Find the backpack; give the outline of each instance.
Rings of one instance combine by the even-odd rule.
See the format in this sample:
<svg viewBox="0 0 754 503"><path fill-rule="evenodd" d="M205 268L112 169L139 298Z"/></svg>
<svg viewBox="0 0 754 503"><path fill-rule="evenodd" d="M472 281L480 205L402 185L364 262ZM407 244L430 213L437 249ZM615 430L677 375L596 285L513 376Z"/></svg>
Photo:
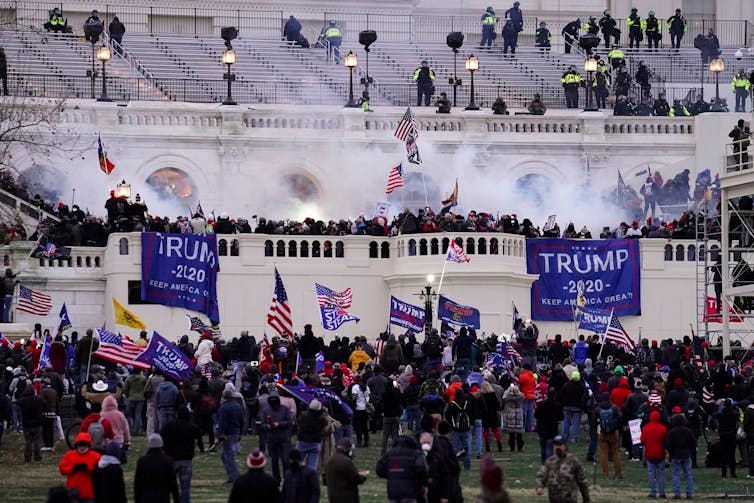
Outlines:
<svg viewBox="0 0 754 503"><path fill-rule="evenodd" d="M442 357L442 353L443 347L440 338L437 336L432 336L427 340L425 352L428 358L433 359L438 359Z"/></svg>
<svg viewBox="0 0 754 503"><path fill-rule="evenodd" d="M467 412L468 402L469 401L465 402L462 409L458 404L454 401L450 404L458 410L455 414L451 414L451 425L456 431L463 432L470 431L471 427L470 418Z"/></svg>
<svg viewBox="0 0 754 503"><path fill-rule="evenodd" d="M217 401L215 397L211 394L206 394L201 397L199 404L199 414L207 416L213 414L217 409Z"/></svg>
<svg viewBox="0 0 754 503"><path fill-rule="evenodd" d="M423 383L420 389L420 397L424 398L426 396L432 394L442 396L442 392L443 392L441 384L435 379L429 379Z"/></svg>
<svg viewBox="0 0 754 503"><path fill-rule="evenodd" d="M96 450L101 449L104 447L105 430L103 424L102 425L104 418L100 417L96 422L90 424L88 428L88 432L92 440L92 448Z"/></svg>
<svg viewBox="0 0 754 503"><path fill-rule="evenodd" d="M21 399L26 388L27 384L27 379L19 379L15 390L13 396L14 399L19 400Z"/></svg>
<svg viewBox="0 0 754 503"><path fill-rule="evenodd" d="M617 422L617 416L612 405L609 409L601 409L599 415L599 421L600 431L603 433L611 433L617 430L618 425Z"/></svg>

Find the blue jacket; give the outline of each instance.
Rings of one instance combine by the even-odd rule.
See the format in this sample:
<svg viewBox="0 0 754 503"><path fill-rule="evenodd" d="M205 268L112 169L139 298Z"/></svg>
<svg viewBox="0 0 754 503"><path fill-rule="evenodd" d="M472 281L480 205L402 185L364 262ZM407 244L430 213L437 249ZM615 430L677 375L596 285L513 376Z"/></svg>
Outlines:
<svg viewBox="0 0 754 503"><path fill-rule="evenodd" d="M219 407L217 415L217 432L218 436L241 435L244 422L243 410L237 401L233 400L227 400Z"/></svg>
<svg viewBox="0 0 754 503"><path fill-rule="evenodd" d="M394 446L377 462L376 471L378 476L387 479L387 491L389 500L416 500L421 491L422 485L426 483L427 468L424 456L417 443L412 437L402 436L395 440Z"/></svg>
<svg viewBox="0 0 754 503"><path fill-rule="evenodd" d="M164 381L158 385L155 391L155 406L158 408L176 408L177 405L178 389L175 384L169 381Z"/></svg>
<svg viewBox="0 0 754 503"><path fill-rule="evenodd" d="M573 357L574 361L577 365L584 364L587 357L588 351L588 346L585 341L578 341L575 345L573 351Z"/></svg>

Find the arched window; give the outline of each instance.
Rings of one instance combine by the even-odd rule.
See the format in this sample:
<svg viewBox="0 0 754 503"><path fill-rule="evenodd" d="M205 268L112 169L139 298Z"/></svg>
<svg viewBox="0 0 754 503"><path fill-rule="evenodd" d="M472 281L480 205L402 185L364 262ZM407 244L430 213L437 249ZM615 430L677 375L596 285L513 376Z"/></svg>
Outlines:
<svg viewBox="0 0 754 503"><path fill-rule="evenodd" d="M493 238L491 239L490 240L490 245L489 254L492 255L498 255L499 253L499 242L497 238Z"/></svg>
<svg viewBox="0 0 754 503"><path fill-rule="evenodd" d="M467 238L466 245L466 254L471 255L475 254L475 240L472 238Z"/></svg>
<svg viewBox="0 0 754 503"><path fill-rule="evenodd" d="M235 256L236 257L240 255L240 243L238 239L233 239L231 243L230 254L231 256Z"/></svg>
<svg viewBox="0 0 754 503"><path fill-rule="evenodd" d="M386 241L383 241L381 245L381 258L386 259L390 258L390 243Z"/></svg>
<svg viewBox="0 0 754 503"><path fill-rule="evenodd" d="M300 246L300 257L305 258L309 257L309 243L306 241L301 241Z"/></svg>
<svg viewBox="0 0 754 503"><path fill-rule="evenodd" d="M685 249L683 245L677 245L676 250L676 255L675 260L678 261L684 261L685 257Z"/></svg>
<svg viewBox="0 0 754 503"><path fill-rule="evenodd" d="M285 242L281 240L278 240L276 244L276 256L279 257L284 257L285 255Z"/></svg>
<svg viewBox="0 0 754 503"><path fill-rule="evenodd" d="M292 240L288 242L288 257L297 257L298 255L298 245L296 241Z"/></svg>
<svg viewBox="0 0 754 503"><path fill-rule="evenodd" d="M344 245L342 241L337 241L335 247L336 258L344 258Z"/></svg>
<svg viewBox="0 0 754 503"><path fill-rule="evenodd" d="M76 259L76 267L82 267L82 258L81 256L77 256ZM43 265L43 261L44 260L40 259L40 265Z"/></svg>
<svg viewBox="0 0 754 503"><path fill-rule="evenodd" d="M673 246L669 244L666 244L664 248L664 260L667 261L672 261L673 259Z"/></svg>
<svg viewBox="0 0 754 503"><path fill-rule="evenodd" d="M97 267L101 267L101 258L98 256L94 258L94 266Z"/></svg>
<svg viewBox="0 0 754 503"><path fill-rule="evenodd" d="M85 257L85 266L87 267L91 267L92 265L91 257L90 256L86 256L88 257ZM51 260L50 262L52 262Z"/></svg>
<svg viewBox="0 0 754 503"><path fill-rule="evenodd" d="M419 243L419 254L422 256L426 256L428 253L428 244L426 239L421 239Z"/></svg>
<svg viewBox="0 0 754 503"><path fill-rule="evenodd" d="M373 241L369 243L369 258L378 258L378 243L374 241Z"/></svg>
<svg viewBox="0 0 754 503"><path fill-rule="evenodd" d="M227 240L223 239L218 240L218 255L221 256L227 256L228 252Z"/></svg>
<svg viewBox="0 0 754 503"><path fill-rule="evenodd" d="M439 241L437 238L433 238L430 243L430 254L433 255L438 255L439 253Z"/></svg>
<svg viewBox="0 0 754 503"><path fill-rule="evenodd" d="M411 256L416 256L416 251L417 253L416 246L416 242L413 238L408 241L408 255Z"/></svg>
<svg viewBox="0 0 754 503"><path fill-rule="evenodd" d="M333 249L332 242L330 241L325 241L323 244L323 256L326 258L332 258L333 254Z"/></svg>
<svg viewBox="0 0 754 503"><path fill-rule="evenodd" d="M128 255L129 253L129 246L128 239L126 238L120 238L119 243L119 254L122 255Z"/></svg>
<svg viewBox="0 0 754 503"><path fill-rule="evenodd" d="M264 256L267 257L272 257L273 255L273 243L270 239L265 241L264 252Z"/></svg>
<svg viewBox="0 0 754 503"><path fill-rule="evenodd" d="M487 251L487 247L486 240L485 238L480 238L478 241L478 254L481 255L486 255Z"/></svg>
<svg viewBox="0 0 754 503"><path fill-rule="evenodd" d="M696 261L696 249L695 245L689 245L687 248L687 261Z"/></svg>
<svg viewBox="0 0 754 503"><path fill-rule="evenodd" d="M311 249L312 253L312 257L317 258L321 257L321 245L319 241L313 241Z"/></svg>
<svg viewBox="0 0 754 503"><path fill-rule="evenodd" d="M445 237L447 238L443 238L442 243L442 254L446 254L449 246L450 241L449 238Z"/></svg>

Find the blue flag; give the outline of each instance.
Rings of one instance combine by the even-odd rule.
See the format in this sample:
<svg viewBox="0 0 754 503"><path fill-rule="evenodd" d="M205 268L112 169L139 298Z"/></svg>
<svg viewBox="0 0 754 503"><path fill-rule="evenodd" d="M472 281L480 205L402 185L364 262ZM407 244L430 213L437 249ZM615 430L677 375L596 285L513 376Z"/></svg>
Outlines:
<svg viewBox="0 0 754 503"><path fill-rule="evenodd" d="M479 310L473 307L460 305L441 295L439 298L438 309L438 318L454 326L465 326L472 327L478 330L480 329L480 315Z"/></svg>
<svg viewBox="0 0 754 503"><path fill-rule="evenodd" d="M67 310L66 304L64 303L61 308L59 315L59 329L61 332L66 330L72 328L72 324L69 316Z"/></svg>
<svg viewBox="0 0 754 503"><path fill-rule="evenodd" d="M325 389L313 387L285 385L281 388L283 388L296 398L308 404L315 398L319 400L324 405L338 406L347 416L353 416L353 411L337 394Z"/></svg>
<svg viewBox="0 0 754 503"><path fill-rule="evenodd" d="M425 318L425 311L423 308L401 301L392 295L390 301L389 323L395 325L405 328L413 332L419 333L424 330Z"/></svg>
<svg viewBox="0 0 754 503"><path fill-rule="evenodd" d="M52 343L52 339L50 335L46 336L41 350L40 357L37 369L43 369L51 364L50 357L50 347Z"/></svg>
<svg viewBox="0 0 754 503"><path fill-rule="evenodd" d="M599 334L604 334L610 321L611 315L611 310L607 310L595 308L581 307L579 310L579 323L578 328L582 330L587 330Z"/></svg>
<svg viewBox="0 0 754 503"><path fill-rule="evenodd" d="M190 378L193 372L193 366L191 360L175 345L154 331L148 345L145 349L135 360L150 364L159 370L164 374L176 380L182 381Z"/></svg>
<svg viewBox="0 0 754 503"><path fill-rule="evenodd" d="M358 323L360 319L340 308L320 307L321 317L323 328L329 331L337 330L342 324L351 321Z"/></svg>
<svg viewBox="0 0 754 503"><path fill-rule="evenodd" d="M501 367L505 366L505 359L502 354L496 353L491 352L487 354L486 364L485 362L484 367L486 369L492 369L496 367Z"/></svg>
<svg viewBox="0 0 754 503"><path fill-rule="evenodd" d="M323 371L325 366L325 359L324 355L322 351L319 351L315 356L315 369L316 373L319 373Z"/></svg>

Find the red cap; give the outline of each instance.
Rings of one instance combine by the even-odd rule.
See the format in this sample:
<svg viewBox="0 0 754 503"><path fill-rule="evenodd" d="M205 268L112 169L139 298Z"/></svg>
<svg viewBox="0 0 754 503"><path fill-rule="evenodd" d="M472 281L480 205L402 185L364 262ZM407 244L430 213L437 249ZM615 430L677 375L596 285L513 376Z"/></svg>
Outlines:
<svg viewBox="0 0 754 503"><path fill-rule="evenodd" d="M672 408L672 413L675 414L681 414L682 412L682 410L680 406L677 405Z"/></svg>
<svg viewBox="0 0 754 503"><path fill-rule="evenodd" d="M475 392L479 391L479 386L477 384L473 384L470 389L471 392Z"/></svg>
<svg viewBox="0 0 754 503"><path fill-rule="evenodd" d="M656 346L658 345L658 341L656 340L652 340L651 343L652 346Z"/></svg>
<svg viewBox="0 0 754 503"><path fill-rule="evenodd" d="M683 385L683 379L679 378L681 377L676 377L678 378L675 378L673 383L674 387L682 387Z"/></svg>

